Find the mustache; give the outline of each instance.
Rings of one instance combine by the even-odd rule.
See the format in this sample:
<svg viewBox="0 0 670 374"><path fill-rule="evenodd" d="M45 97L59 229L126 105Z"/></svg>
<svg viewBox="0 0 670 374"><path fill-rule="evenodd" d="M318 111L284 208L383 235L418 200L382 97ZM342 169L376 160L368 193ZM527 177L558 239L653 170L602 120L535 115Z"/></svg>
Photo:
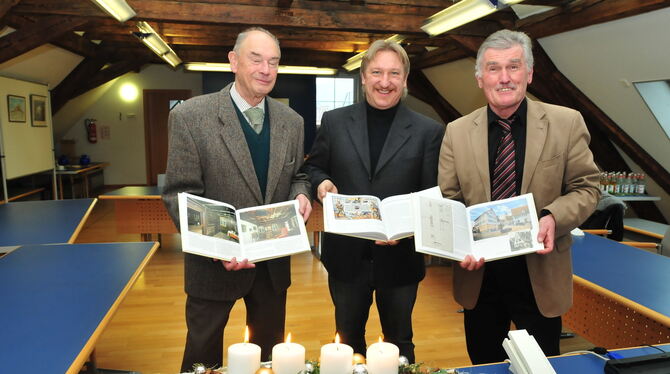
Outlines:
<svg viewBox="0 0 670 374"><path fill-rule="evenodd" d="M508 89L512 89L514 90L518 87L514 84L506 84L504 85L500 85L496 86L496 90L499 90L507 88Z"/></svg>

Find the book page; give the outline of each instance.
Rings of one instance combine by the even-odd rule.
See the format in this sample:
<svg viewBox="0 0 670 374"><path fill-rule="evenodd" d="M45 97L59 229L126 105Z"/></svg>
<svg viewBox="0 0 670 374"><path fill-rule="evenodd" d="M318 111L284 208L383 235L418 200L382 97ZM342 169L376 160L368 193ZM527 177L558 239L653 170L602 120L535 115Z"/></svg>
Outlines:
<svg viewBox="0 0 670 374"><path fill-rule="evenodd" d="M475 205L468 208L468 212L472 237L473 253L477 259L483 257L487 261L531 253L543 249L543 245L537 242L537 237L539 230L537 215L532 194L523 195L501 200Z"/></svg>
<svg viewBox="0 0 670 374"><path fill-rule="evenodd" d="M253 262L286 256L311 250L309 244L304 223L299 211L299 203L295 200L290 201L243 209L237 211L240 240L242 247L242 258L246 258Z"/></svg>
<svg viewBox="0 0 670 374"><path fill-rule="evenodd" d="M413 211L411 201L411 195L425 196L440 199L442 196L438 186L414 193L387 197L381 201L381 215L387 237L394 240L414 235L414 228Z"/></svg>
<svg viewBox="0 0 670 374"><path fill-rule="evenodd" d="M469 235L465 206L460 202L443 198L437 199L424 196L414 195L412 201L415 225L415 243L417 252L458 260L462 260L470 252Z"/></svg>
<svg viewBox="0 0 670 374"><path fill-rule="evenodd" d="M240 260L242 253L238 238L236 214L234 207L228 204L186 193L179 193L178 198L180 222L180 229L182 244L182 251L208 257L225 260L230 260L234 257Z"/></svg>
<svg viewBox="0 0 670 374"><path fill-rule="evenodd" d="M358 237L375 240L387 240L384 224L382 222L380 206L380 201L376 196L362 195L345 195L328 193L323 201L324 215L324 231L332 233Z"/></svg>

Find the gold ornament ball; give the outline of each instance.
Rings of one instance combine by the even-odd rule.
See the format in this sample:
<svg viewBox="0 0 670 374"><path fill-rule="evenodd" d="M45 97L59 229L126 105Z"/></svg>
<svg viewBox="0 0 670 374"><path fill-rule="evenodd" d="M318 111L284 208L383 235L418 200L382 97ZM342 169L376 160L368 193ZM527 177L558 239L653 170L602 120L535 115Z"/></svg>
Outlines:
<svg viewBox="0 0 670 374"><path fill-rule="evenodd" d="M352 360L354 365L359 364L365 364L366 362L366 357L359 353L355 353L353 356L353 360Z"/></svg>
<svg viewBox="0 0 670 374"><path fill-rule="evenodd" d="M265 367L261 367L254 373L257 374L274 374L274 372L271 368Z"/></svg>

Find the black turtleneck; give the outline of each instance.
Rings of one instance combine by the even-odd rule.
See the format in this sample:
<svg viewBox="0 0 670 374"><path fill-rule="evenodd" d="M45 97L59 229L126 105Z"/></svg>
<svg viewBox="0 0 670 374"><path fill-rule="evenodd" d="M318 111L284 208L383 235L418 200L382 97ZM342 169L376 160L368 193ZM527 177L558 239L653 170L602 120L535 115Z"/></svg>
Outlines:
<svg viewBox="0 0 670 374"><path fill-rule="evenodd" d="M371 173L374 175L377 163L392 123L397 111L399 104L387 109L378 109L371 106L366 101L366 107L368 134L370 154L370 161Z"/></svg>

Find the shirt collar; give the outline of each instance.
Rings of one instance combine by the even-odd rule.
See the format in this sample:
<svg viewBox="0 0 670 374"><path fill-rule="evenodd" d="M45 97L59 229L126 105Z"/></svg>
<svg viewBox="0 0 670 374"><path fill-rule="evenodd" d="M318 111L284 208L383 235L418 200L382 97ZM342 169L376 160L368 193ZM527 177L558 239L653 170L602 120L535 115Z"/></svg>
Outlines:
<svg viewBox="0 0 670 374"><path fill-rule="evenodd" d="M262 99L257 105L253 106L248 103L239 93L236 89L235 83L233 83L230 90L230 94L233 101L241 112L244 113L248 108L255 107L259 108L265 112L265 98Z"/></svg>
<svg viewBox="0 0 670 374"><path fill-rule="evenodd" d="M527 100L525 97L515 112L508 119L515 118L514 123L525 125L527 113ZM497 124L498 120L502 119L491 109L490 105L487 105L487 115L489 125L493 124Z"/></svg>

